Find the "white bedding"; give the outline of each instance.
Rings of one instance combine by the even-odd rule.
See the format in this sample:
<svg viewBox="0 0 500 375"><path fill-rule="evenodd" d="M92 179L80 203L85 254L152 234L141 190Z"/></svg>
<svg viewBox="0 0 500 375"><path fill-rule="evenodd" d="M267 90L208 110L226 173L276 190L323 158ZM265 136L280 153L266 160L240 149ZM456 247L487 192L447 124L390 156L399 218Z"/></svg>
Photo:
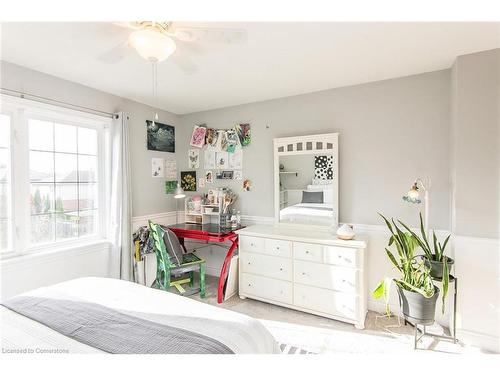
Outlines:
<svg viewBox="0 0 500 375"><path fill-rule="evenodd" d="M93 277L76 279L44 288L40 288L24 294L32 296L81 300L98 304L145 319L181 328L185 328L213 338L226 345L236 353L280 353L279 347L271 334L259 321L248 316L210 305L171 293L120 280ZM73 353L99 353L99 350L69 338L35 321L18 314L0 305L2 349L56 350Z"/></svg>
<svg viewBox="0 0 500 375"><path fill-rule="evenodd" d="M284 222L302 224L331 225L333 222L333 205L330 203L300 203L281 209L280 212L280 222Z"/></svg>

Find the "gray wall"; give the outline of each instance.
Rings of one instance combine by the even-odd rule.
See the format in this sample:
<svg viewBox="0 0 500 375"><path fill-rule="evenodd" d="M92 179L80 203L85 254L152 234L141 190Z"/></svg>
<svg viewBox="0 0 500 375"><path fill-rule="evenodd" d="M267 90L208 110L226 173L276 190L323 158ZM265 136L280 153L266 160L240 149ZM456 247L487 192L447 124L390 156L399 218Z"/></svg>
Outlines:
<svg viewBox="0 0 500 375"><path fill-rule="evenodd" d="M194 125L204 123L217 128L229 128L239 122L250 122L252 126L252 144L244 149L244 177L253 180L253 190L249 192L242 191L240 182L218 183L232 187L240 194L239 206L243 214L259 216L273 216L273 162L272 139L278 137L334 132L339 132L340 202L340 221L367 224L382 224L376 212L397 217L413 225L417 224L419 206L403 203L402 197L416 177L430 176L433 184L431 193L430 226L440 229L449 229L451 192L449 171L450 165L450 69L424 74L261 102L190 114L181 116L181 132L178 144L180 170L186 167L190 136Z"/></svg>
<svg viewBox="0 0 500 375"><path fill-rule="evenodd" d="M174 159L177 154L151 151L147 151L146 142L145 119L152 119L155 110L151 107L78 84L3 61L0 61L1 72L0 79L1 87L20 91L78 105L113 113L113 112L124 111L130 115L130 151L132 174L132 187L133 215L138 216L175 210L175 203L173 198L164 194L164 180L151 178L151 157L161 157L167 159ZM169 112L158 110L159 121L176 126L176 139L184 139L179 137L179 117Z"/></svg>
<svg viewBox="0 0 500 375"><path fill-rule="evenodd" d="M452 214L453 230L456 235L499 238L499 173L500 163L499 133L500 121L499 113L500 103L500 49L497 49L458 57L452 69L452 129L451 133L452 145L452 163L451 173L453 184L453 205Z"/></svg>

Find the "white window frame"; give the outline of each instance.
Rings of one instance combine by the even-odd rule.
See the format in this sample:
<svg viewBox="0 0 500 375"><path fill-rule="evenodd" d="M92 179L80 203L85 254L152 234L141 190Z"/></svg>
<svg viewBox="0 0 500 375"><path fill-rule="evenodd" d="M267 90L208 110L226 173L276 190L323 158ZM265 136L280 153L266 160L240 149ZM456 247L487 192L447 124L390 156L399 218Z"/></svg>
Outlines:
<svg viewBox="0 0 500 375"><path fill-rule="evenodd" d="M109 192L110 160L109 156L111 151L109 131L112 124L112 118L105 117L52 105L6 95L1 95L1 112L11 116L10 133L10 187L11 191L10 198L10 249L0 254L2 259L40 252L45 252L81 246L105 240L108 235ZM28 122L29 118L46 120L95 129L98 133L98 213L98 230L95 235L72 239L66 239L47 244L35 245L30 244L31 222L31 213L29 201L30 188L29 171L29 151Z"/></svg>

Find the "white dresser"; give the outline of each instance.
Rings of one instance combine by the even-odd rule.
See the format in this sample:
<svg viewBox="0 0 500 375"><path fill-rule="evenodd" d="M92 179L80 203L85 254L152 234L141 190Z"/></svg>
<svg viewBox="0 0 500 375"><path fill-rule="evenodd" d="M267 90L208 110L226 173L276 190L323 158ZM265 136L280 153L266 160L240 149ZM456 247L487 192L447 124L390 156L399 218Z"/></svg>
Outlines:
<svg viewBox="0 0 500 375"><path fill-rule="evenodd" d="M363 329L367 308L366 268L366 242L359 239L348 241L339 240L327 231L298 229L278 226L253 225L239 230L239 298L250 298L354 324L359 329Z"/></svg>

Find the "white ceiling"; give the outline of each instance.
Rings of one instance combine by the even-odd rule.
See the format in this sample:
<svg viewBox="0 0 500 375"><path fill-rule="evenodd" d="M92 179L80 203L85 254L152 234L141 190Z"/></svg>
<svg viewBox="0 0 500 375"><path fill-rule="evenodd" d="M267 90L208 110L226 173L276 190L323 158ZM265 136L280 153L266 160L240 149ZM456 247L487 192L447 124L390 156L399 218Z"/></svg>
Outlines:
<svg viewBox="0 0 500 375"><path fill-rule="evenodd" d="M449 68L457 56L500 47L500 23L216 23L206 24L185 23L182 25L242 28L247 31L247 41L243 44L199 44L192 49L178 48L177 52L191 58L198 67L197 73L186 74L169 60L158 65L159 95L158 107L180 114L282 97ZM103 63L98 57L127 38L129 31L110 23L2 23L2 59L17 64L147 104L154 105L150 64L133 52L116 64Z"/></svg>

